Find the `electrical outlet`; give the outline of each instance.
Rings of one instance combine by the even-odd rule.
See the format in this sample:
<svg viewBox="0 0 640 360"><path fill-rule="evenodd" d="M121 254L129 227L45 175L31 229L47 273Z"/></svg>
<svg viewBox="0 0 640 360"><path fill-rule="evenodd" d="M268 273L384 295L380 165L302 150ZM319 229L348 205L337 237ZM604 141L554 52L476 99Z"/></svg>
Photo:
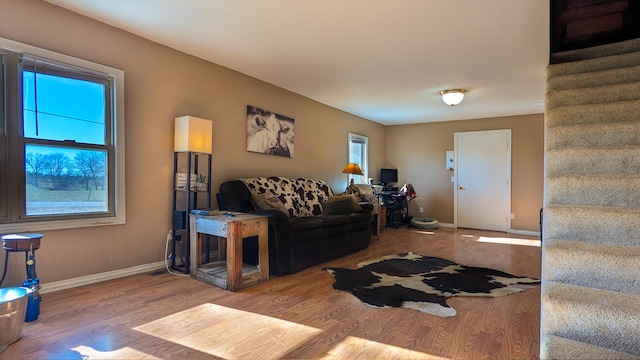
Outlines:
<svg viewBox="0 0 640 360"><path fill-rule="evenodd" d="M510 215L510 219L515 219L515 217L514 213L511 213Z"/></svg>
<svg viewBox="0 0 640 360"><path fill-rule="evenodd" d="M422 207L420 207L419 210L420 213L423 213L424 212L424 208Z"/></svg>

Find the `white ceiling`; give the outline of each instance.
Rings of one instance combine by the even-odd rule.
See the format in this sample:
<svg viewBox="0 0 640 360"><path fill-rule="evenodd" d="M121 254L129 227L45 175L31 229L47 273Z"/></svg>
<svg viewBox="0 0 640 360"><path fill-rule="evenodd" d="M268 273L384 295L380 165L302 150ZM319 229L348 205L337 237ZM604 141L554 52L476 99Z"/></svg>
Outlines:
<svg viewBox="0 0 640 360"><path fill-rule="evenodd" d="M469 119L544 112L545 71L549 55L549 2L540 0L296 0L45 0L52 3L157 42L262 80L347 112L387 125ZM443 105L438 91L449 88L465 88L467 93L462 103L454 107Z"/></svg>

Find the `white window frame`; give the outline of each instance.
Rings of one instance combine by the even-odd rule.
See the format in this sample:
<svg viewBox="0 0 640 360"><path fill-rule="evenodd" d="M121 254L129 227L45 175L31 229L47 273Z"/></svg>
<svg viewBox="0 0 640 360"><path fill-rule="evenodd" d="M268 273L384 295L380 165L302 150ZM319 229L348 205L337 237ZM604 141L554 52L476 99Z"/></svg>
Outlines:
<svg viewBox="0 0 640 360"><path fill-rule="evenodd" d="M349 174L348 179L350 184L352 177L355 183L361 183L363 184L368 183L368 137L366 136L348 132L348 149L349 163L355 163L359 165L364 175L355 175ZM352 152L352 146L356 146L354 145L359 145L363 147L362 158L354 158Z"/></svg>
<svg viewBox="0 0 640 360"><path fill-rule="evenodd" d="M124 71L103 65L36 47L0 37L0 48L17 53L26 53L56 61L93 70L107 74L111 77L115 91L112 101L114 110L113 137L113 145L115 149L114 166L115 191L114 204L114 213L107 216L52 220L30 221L0 224L0 233L50 230L112 225L125 224L126 220L125 201L125 168L124 99ZM7 191L12 190L7 183ZM4 89L8 91L15 91L10 89Z"/></svg>

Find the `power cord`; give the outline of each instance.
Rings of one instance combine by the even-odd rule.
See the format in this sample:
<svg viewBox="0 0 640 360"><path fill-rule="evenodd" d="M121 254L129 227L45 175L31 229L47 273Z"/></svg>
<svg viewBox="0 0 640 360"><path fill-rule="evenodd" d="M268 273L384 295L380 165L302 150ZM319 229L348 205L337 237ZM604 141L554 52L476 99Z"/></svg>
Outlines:
<svg viewBox="0 0 640 360"><path fill-rule="evenodd" d="M171 241L172 237L172 230L169 230L168 234L167 234L165 250L165 267L168 273L169 273L176 276L190 276L189 274L185 274L173 272L170 268L168 262L169 257L168 256L168 252L169 242ZM176 254L172 254L173 257Z"/></svg>

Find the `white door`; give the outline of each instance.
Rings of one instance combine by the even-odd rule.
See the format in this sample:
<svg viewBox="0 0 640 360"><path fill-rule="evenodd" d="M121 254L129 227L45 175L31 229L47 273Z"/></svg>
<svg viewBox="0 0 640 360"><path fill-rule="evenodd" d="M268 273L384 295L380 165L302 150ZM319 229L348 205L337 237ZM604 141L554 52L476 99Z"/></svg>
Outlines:
<svg viewBox="0 0 640 360"><path fill-rule="evenodd" d="M455 167L454 220L457 227L502 231L507 232L510 227L510 152L511 130L495 130L493 131L463 132L454 134Z"/></svg>

